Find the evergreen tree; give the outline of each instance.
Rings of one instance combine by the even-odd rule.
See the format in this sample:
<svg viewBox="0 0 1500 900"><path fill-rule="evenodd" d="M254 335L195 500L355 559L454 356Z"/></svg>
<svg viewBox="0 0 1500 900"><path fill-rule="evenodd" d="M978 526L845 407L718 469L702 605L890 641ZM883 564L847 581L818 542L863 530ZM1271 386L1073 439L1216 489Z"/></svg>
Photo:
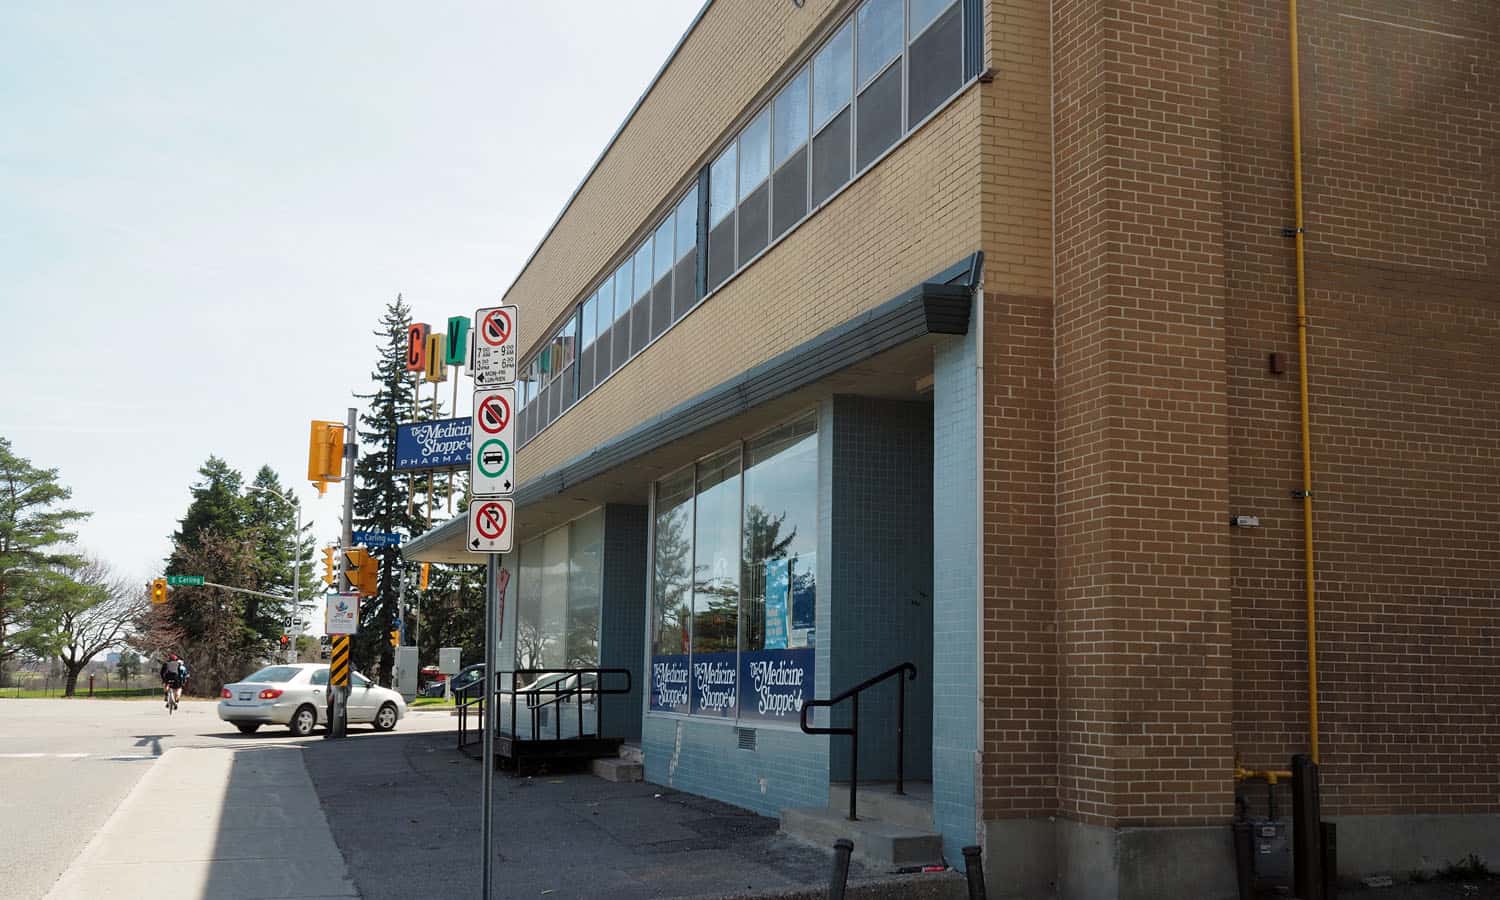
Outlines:
<svg viewBox="0 0 1500 900"><path fill-rule="evenodd" d="M299 562L298 580L302 597L297 617L298 623L305 623L312 609L308 598L315 588L313 568L314 541L310 535L311 523L305 524L303 535L295 536L298 500L268 465L263 465L244 494L245 526L254 531L258 542L256 576L260 590L289 597L293 594L292 566L294 554ZM247 626L264 640L277 641L293 615L293 602L279 602L259 597L258 602L246 604Z"/></svg>
<svg viewBox="0 0 1500 900"><path fill-rule="evenodd" d="M196 547L201 543L201 534L206 528L224 536L240 534L244 530L246 515L246 504L242 495L243 477L239 471L233 469L221 458L211 454L198 472L204 480L190 488L192 500L178 531L171 536L175 546ZM170 568L169 574L181 574Z"/></svg>
<svg viewBox="0 0 1500 900"><path fill-rule="evenodd" d="M87 517L89 513L56 507L71 497L71 491L58 483L56 469L37 469L27 460L14 454L9 439L0 438L0 669L23 648L45 653L52 648L42 646L54 632L34 615L50 599L71 588L66 571L82 564L82 557L62 549L76 538L68 526Z"/></svg>
<svg viewBox="0 0 1500 900"><path fill-rule="evenodd" d="M375 393L355 395L369 403L359 418L360 455L355 467L354 523L357 528L388 532L400 531L413 536L425 531L425 503L430 502L424 490L425 478L419 484L396 472L397 425L416 419L414 379L406 369L407 328L412 324L410 309L399 294L387 307L374 334L378 338L376 367L370 376L377 386ZM351 651L355 668L376 672L380 683L389 686L395 657L387 637L399 615L398 587L402 563L399 548L386 546L375 553L381 560L378 596L366 599L362 605L360 630L353 640Z"/></svg>

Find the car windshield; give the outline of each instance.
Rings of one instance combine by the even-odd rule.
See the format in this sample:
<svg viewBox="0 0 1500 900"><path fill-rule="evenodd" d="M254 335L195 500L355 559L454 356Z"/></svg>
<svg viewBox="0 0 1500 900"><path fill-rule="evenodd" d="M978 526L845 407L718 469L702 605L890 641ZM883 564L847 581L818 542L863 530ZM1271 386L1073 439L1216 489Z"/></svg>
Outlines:
<svg viewBox="0 0 1500 900"><path fill-rule="evenodd" d="M300 671L297 667L289 666L271 666L262 669L244 678L241 682L268 683L280 683L292 681Z"/></svg>

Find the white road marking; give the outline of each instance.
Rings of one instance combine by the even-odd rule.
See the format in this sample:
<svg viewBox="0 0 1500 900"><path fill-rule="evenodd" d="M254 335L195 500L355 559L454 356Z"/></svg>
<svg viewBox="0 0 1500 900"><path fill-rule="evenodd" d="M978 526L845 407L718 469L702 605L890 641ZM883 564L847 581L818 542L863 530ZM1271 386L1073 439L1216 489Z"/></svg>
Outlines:
<svg viewBox="0 0 1500 900"><path fill-rule="evenodd" d="M0 759L87 759L91 758L124 761L146 760L158 758L153 755L120 755L85 753L57 753L23 752L21 753L0 753Z"/></svg>

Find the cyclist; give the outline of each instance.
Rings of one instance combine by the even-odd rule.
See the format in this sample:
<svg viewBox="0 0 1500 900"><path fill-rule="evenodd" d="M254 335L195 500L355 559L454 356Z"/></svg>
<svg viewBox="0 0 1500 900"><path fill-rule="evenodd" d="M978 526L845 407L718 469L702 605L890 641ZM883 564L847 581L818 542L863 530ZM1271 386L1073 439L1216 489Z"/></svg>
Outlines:
<svg viewBox="0 0 1500 900"><path fill-rule="evenodd" d="M160 674L166 696L166 705L170 707L180 701L180 696L189 676L188 664L175 653L171 653L161 667Z"/></svg>

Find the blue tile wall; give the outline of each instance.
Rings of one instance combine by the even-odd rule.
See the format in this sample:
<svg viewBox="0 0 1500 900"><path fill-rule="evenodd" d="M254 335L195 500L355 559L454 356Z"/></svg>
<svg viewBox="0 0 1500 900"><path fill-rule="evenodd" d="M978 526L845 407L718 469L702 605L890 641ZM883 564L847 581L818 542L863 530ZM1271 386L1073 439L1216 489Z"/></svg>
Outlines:
<svg viewBox="0 0 1500 900"><path fill-rule="evenodd" d="M830 597L830 618L819 628L820 642L829 645L832 667L830 689L834 694L904 661L915 663L919 677L906 683L905 776L921 781L931 777L933 618L933 555L932 534L933 448L932 408L927 402L900 402L867 397L835 396L828 439L832 452L831 493L831 572L825 588ZM859 778L864 782L895 779L898 683L893 679L863 693L860 702ZM850 773L851 739L835 736L830 745L833 781L847 781ZM847 700L833 713L836 724L848 725L852 709Z"/></svg>
<svg viewBox="0 0 1500 900"><path fill-rule="evenodd" d="M978 730L978 594L977 571L979 528L977 504L977 405L976 338L973 331L945 342L935 353L933 446L936 477L933 485L934 605L934 641L938 651L933 672L934 694L933 767L934 821L944 838L945 857L953 864L962 866L961 846L976 842Z"/></svg>
<svg viewBox="0 0 1500 900"><path fill-rule="evenodd" d="M648 510L645 506L610 504L605 509L602 597L600 631L600 667L621 667L631 669L631 694L605 697L603 701L603 734L640 740L645 678L645 642L647 607Z"/></svg>
<svg viewBox="0 0 1500 900"><path fill-rule="evenodd" d="M650 715L646 717L642 737L646 780L746 808L763 815L776 816L783 808L826 805L828 797L827 758L828 738L811 736L783 728L757 728L754 750L739 749L739 730L728 723Z"/></svg>

